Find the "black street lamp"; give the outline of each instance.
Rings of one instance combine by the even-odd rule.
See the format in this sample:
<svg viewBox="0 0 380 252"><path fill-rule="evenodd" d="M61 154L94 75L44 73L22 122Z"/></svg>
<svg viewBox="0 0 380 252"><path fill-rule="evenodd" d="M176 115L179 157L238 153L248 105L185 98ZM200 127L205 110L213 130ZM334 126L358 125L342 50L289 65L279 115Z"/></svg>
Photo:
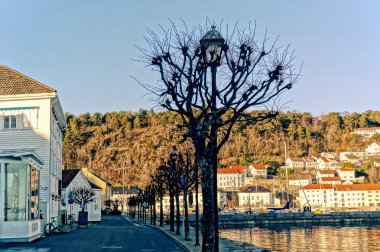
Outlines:
<svg viewBox="0 0 380 252"><path fill-rule="evenodd" d="M224 57L224 53L226 49L225 41L221 34L216 30L216 26L212 25L210 30L204 35L200 41L201 47L201 51L204 63L206 67L211 67L212 80L211 95L211 110L213 114L213 121L210 133L213 149L212 153L213 157L213 160L212 164L213 168L213 192L214 214L215 248L214 246L215 251L219 251L219 247L218 238L219 234L218 223L218 215L217 192L217 129L217 125L218 119L216 114L217 108L216 100L218 93L216 82L217 67L221 65Z"/></svg>

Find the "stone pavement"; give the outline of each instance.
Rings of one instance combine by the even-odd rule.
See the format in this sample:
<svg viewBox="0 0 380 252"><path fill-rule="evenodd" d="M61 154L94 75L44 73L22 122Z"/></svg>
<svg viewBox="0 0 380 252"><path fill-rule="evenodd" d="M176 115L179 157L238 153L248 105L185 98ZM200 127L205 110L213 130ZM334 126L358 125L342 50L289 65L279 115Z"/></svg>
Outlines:
<svg viewBox="0 0 380 252"><path fill-rule="evenodd" d="M175 233L171 232L169 226L165 224L163 227L155 226L151 227L158 229L163 232L169 237L182 245L187 251L196 252L201 252L201 246L194 246L195 242L195 228L190 226L190 241L186 241L184 238L184 233L182 223L181 224L181 235L175 235ZM229 240L224 238L219 238L219 252L246 252L250 251L259 252L271 252L267 249L258 248L251 244ZM202 236L199 232L199 243L202 244ZM151 226L149 218L148 217L146 225ZM129 220L138 222L133 219Z"/></svg>

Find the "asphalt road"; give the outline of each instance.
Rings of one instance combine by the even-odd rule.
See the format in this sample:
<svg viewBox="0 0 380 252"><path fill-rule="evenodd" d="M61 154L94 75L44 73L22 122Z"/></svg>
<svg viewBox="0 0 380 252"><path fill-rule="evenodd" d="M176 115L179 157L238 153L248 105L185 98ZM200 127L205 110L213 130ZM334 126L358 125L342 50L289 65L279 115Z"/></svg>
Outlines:
<svg viewBox="0 0 380 252"><path fill-rule="evenodd" d="M49 237L40 239L30 243L10 243L0 244L0 251L20 251L25 252L37 251L66 252L75 251L91 252L95 251L110 252L126 251L131 252L152 252L156 251L167 252L178 252L185 251L159 231L153 228L135 223L120 216L104 216L101 223L95 224L91 224L88 229L84 228L77 229L67 234L55 234Z"/></svg>

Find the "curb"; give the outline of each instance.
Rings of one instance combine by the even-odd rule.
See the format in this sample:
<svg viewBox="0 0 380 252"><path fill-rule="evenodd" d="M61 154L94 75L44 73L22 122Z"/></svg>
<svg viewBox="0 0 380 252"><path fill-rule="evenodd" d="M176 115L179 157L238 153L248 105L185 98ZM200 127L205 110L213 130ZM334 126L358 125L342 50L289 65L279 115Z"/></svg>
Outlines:
<svg viewBox="0 0 380 252"><path fill-rule="evenodd" d="M163 230L158 227L146 224L145 225L157 230L158 230L174 242L180 247L186 251L189 252L193 252L193 250L185 245L186 244L181 243L180 241Z"/></svg>
<svg viewBox="0 0 380 252"><path fill-rule="evenodd" d="M156 226L151 225L149 224L145 224L141 222L137 221L126 216L124 216L124 218L128 218L130 221L140 225L149 227L159 231L162 233L176 244L181 248L185 250L187 252L193 252L193 250L182 243L177 239L169 234L163 230Z"/></svg>

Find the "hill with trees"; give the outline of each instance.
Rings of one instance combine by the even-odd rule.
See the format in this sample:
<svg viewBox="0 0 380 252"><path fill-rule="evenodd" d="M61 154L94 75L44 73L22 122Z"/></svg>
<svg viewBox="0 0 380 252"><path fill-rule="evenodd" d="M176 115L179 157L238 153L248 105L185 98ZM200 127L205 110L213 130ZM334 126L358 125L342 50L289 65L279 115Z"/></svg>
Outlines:
<svg viewBox="0 0 380 252"><path fill-rule="evenodd" d="M130 112L126 111L105 113L86 113L76 116L72 114L66 113L66 120L68 124L64 137L63 146L63 163L66 169L71 168L88 167L101 176L112 183L122 183L123 177L122 169L125 168L125 185L138 185L143 186L148 181L149 177L160 163L161 158L167 158L173 149L192 148L188 142L183 142L176 126L179 119L171 112L157 112L142 109L138 112ZM318 156L321 151L333 151L337 152L349 150L362 151L371 140L380 140L380 136L376 135L371 139L362 137L351 133L355 128L380 126L380 111L368 111L361 113L345 113L332 112L324 115L314 116L310 113L290 112L280 112L276 118L266 120L255 124L240 123L235 125L230 139L222 149L219 155L218 166L225 166L241 164L264 163L274 166L281 165L284 161L284 141L286 141L288 156L298 157L305 156ZM261 111L251 111L252 115Z"/></svg>

